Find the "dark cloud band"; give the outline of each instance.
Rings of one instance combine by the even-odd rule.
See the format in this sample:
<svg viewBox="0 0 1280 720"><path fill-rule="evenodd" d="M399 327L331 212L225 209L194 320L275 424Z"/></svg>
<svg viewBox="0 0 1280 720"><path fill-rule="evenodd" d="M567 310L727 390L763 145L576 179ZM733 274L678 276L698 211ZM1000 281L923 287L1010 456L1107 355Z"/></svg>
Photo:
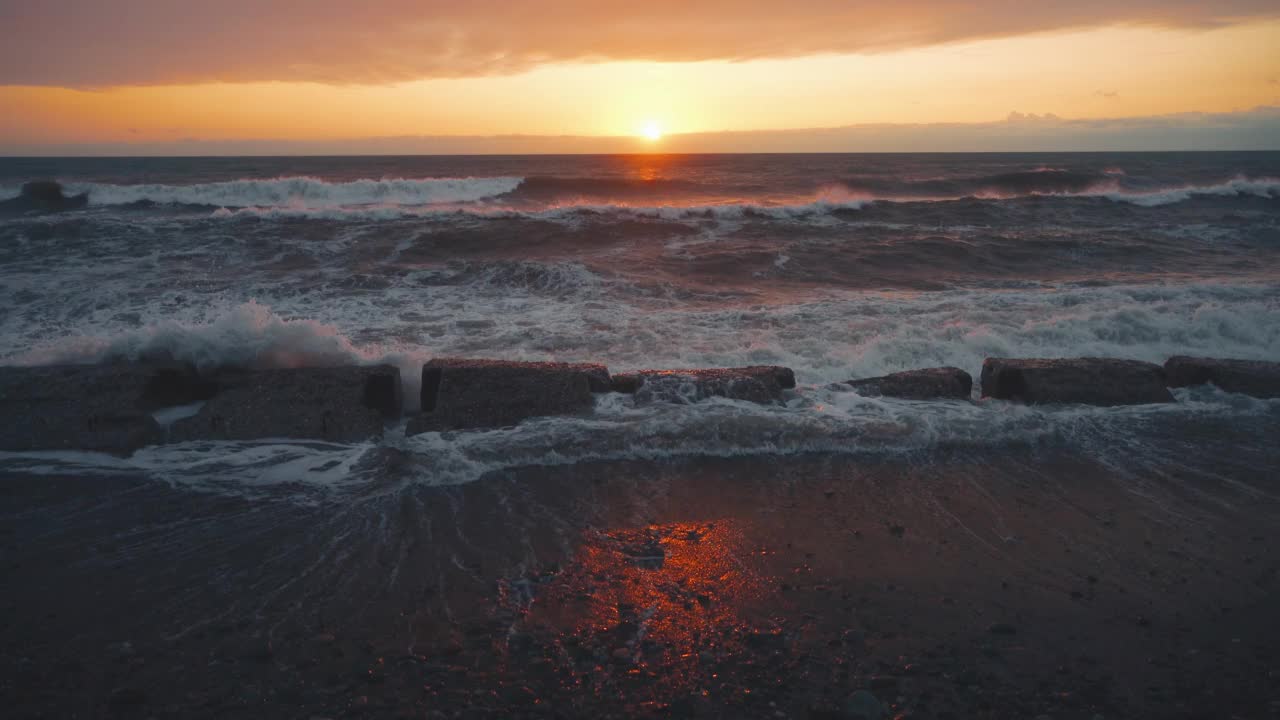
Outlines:
<svg viewBox="0 0 1280 720"><path fill-rule="evenodd" d="M1280 5L1273 0L1077 0L1073 2L1010 0L794 0L785 4L770 0L654 0L628 4L591 0L364 0L224 0L220 2L174 2L170 0L0 0L0 84L81 87L221 81L312 81L332 83L380 83L432 77L456 77L516 72L549 62L617 60L696 61L794 57L821 53L874 52L954 41L1115 24L1209 27L1280 15Z"/></svg>

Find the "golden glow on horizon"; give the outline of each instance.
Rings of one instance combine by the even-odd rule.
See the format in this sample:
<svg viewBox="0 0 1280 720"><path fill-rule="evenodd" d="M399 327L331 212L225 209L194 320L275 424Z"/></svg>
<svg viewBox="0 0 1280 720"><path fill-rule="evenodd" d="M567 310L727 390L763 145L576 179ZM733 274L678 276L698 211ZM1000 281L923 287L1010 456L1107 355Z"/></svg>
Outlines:
<svg viewBox="0 0 1280 720"><path fill-rule="evenodd" d="M546 65L518 75L426 80L385 85L333 85L280 82L124 87L88 91L41 87L0 87L0 149L42 144L175 142L189 138L211 141L255 139L325 140L426 135L473 136L627 136L643 143L657 140L648 123L637 133L636 118L650 118L659 137L674 127L685 133L828 127L881 123L967 123L1001 120L1010 112L1051 113L1070 118L1119 118L1186 112L1224 112L1280 103L1280 22L1260 22L1209 31L1118 27L952 44L872 55L827 55L794 59L742 61L569 63Z"/></svg>
<svg viewBox="0 0 1280 720"><path fill-rule="evenodd" d="M642 128L641 134L650 141L656 141L660 140L663 134L661 126L656 121L649 121Z"/></svg>

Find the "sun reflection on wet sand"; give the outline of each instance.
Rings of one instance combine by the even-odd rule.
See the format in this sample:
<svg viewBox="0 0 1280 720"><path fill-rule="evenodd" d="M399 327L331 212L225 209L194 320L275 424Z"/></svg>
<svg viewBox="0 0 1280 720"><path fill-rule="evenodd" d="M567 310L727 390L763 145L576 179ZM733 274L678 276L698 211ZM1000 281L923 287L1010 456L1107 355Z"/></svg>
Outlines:
<svg viewBox="0 0 1280 720"><path fill-rule="evenodd" d="M666 697L707 695L726 659L741 657L746 664L763 663L787 641L779 628L761 609L773 586L760 570L763 549L753 547L738 520L721 520L705 522L682 522L627 529L586 531L576 557L542 589L525 608L521 629L539 635L554 634L562 660L574 665L573 683L600 693L631 681L660 684Z"/></svg>

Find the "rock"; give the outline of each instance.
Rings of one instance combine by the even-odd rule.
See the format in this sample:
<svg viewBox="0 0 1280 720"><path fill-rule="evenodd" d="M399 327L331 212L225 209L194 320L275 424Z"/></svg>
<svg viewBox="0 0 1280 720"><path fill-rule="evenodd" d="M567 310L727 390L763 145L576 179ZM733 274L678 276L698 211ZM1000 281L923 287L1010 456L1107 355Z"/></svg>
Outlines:
<svg viewBox="0 0 1280 720"><path fill-rule="evenodd" d="M626 394L633 394L638 390L641 381L641 377L639 373L626 373L611 376L611 391Z"/></svg>
<svg viewBox="0 0 1280 720"><path fill-rule="evenodd" d="M913 400L952 399L970 399L972 387L972 378L966 371L953 367L940 367L894 373L886 376L850 381L846 382L861 394L867 396L882 396Z"/></svg>
<svg viewBox="0 0 1280 720"><path fill-rule="evenodd" d="M1017 632L1016 627L1007 623L994 623L988 627L988 632L992 634L1001 635L1015 635Z"/></svg>
<svg viewBox="0 0 1280 720"><path fill-rule="evenodd" d="M868 685L873 689L881 690L892 689L896 689L899 683L899 679L897 677L885 675L874 675L868 679Z"/></svg>
<svg viewBox="0 0 1280 720"><path fill-rule="evenodd" d="M1280 362L1273 362L1176 356L1166 361L1164 367L1169 387L1183 387L1211 383L1227 392L1240 393L1262 398L1280 397Z"/></svg>
<svg viewBox="0 0 1280 720"><path fill-rule="evenodd" d="M987 358L984 362L981 376L982 396L1034 403L1075 403L1104 406L1174 402L1173 398L1166 386L1164 370L1159 366L1141 361L1100 358L1048 359L1019 359Z"/></svg>
<svg viewBox="0 0 1280 720"><path fill-rule="evenodd" d="M517 362L465 359L435 359L423 367L421 398L422 415L410 421L407 434L439 430L510 426L532 417L583 413L593 408L592 391L606 391L611 386L607 369L600 365L541 362Z"/></svg>
<svg viewBox="0 0 1280 720"><path fill-rule="evenodd" d="M218 390L194 415L175 421L170 430L169 439L173 441L208 440L246 440L272 438L294 438L346 442L357 442L381 436L385 422L400 417L402 404L400 373L393 365L276 369L252 371L225 371L213 376Z"/></svg>
<svg viewBox="0 0 1280 720"><path fill-rule="evenodd" d="M113 709L118 710L128 708L133 708L145 704L147 699L145 691L135 687L120 687L113 690L110 695L108 701L108 705Z"/></svg>
<svg viewBox="0 0 1280 720"><path fill-rule="evenodd" d="M795 388L794 372L788 368L776 366L753 366L737 368L649 370L613 376L613 391L634 394L636 405L647 405L655 402L692 403L712 397L723 397L763 403L779 402L782 398L782 390Z"/></svg>
<svg viewBox="0 0 1280 720"><path fill-rule="evenodd" d="M66 196L61 185L53 181L33 181L23 185L18 197L0 201L0 213L58 212L85 208L88 203L88 193L72 196Z"/></svg>
<svg viewBox="0 0 1280 720"><path fill-rule="evenodd" d="M12 451L74 449L127 454L143 446L169 440L220 439L249 439L288 437L354 442L381 434L384 420L400 416L399 371L392 366L225 371L205 376L186 364L122 364L0 368L0 413L15 420L0 427L0 449ZM168 433L157 418L174 419Z"/></svg>
<svg viewBox="0 0 1280 720"><path fill-rule="evenodd" d="M884 717L886 713L882 704L873 694L865 690L860 690L850 695L846 702L845 713L850 720L879 720Z"/></svg>
<svg viewBox="0 0 1280 720"><path fill-rule="evenodd" d="M606 366L592 363L562 363L562 367L566 369L580 371L586 374L591 392L596 393L606 393L612 391L612 385L610 376Z"/></svg>
<svg viewBox="0 0 1280 720"><path fill-rule="evenodd" d="M0 450L19 451L74 449L122 454L128 454L142 446L160 441L163 435L161 426L149 412L154 403L148 401L150 384L157 368L129 365L62 365L38 367L0 367L0 414L6 421L0 425Z"/></svg>

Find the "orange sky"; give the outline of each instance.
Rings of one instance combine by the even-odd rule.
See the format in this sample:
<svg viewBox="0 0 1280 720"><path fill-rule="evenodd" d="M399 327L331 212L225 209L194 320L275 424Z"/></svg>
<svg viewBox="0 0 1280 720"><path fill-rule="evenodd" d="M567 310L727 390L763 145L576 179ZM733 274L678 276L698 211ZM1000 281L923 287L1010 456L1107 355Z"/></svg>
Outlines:
<svg viewBox="0 0 1280 720"><path fill-rule="evenodd" d="M1222 3L1223 17L1209 17L1193 3L1080 3L1077 14L1060 17L1033 4L918 2L892 12L867 3L857 32L831 32L821 17L784 23L774 32L750 16L735 24L730 9L702 37L657 35L639 26L525 19L551 36L535 43L510 18L482 24L469 36L465 17L450 28L461 34L452 47L418 56L411 49L417 27L405 2L372 2L370 26L344 29L315 20L292 40L287 26L270 33L250 21L192 36L190 53L172 38L179 28L147 25L147 0L105 3L128 17L99 20L115 24L115 44L98 44L89 17L76 19L73 0L51 0L33 12L0 4L0 23L0 89L0 149L85 144L247 140L325 140L403 136L476 135L637 136L654 124L666 134L832 127L873 123L967 123L996 121L1015 111L1079 118L1125 118L1192 112L1220 113L1280 104L1280 23L1251 3ZM304 41L362 49L366 62L347 53L279 57L259 46ZM42 38L62 60L45 65L19 52ZM949 24L940 21L982 13L990 9L990 31L973 19ZM545 8L586 12L601 5L549 2ZM1105 15L1110 6L1132 6L1133 17ZM651 53L636 38L655 36ZM736 5L748 16L751 2Z"/></svg>

